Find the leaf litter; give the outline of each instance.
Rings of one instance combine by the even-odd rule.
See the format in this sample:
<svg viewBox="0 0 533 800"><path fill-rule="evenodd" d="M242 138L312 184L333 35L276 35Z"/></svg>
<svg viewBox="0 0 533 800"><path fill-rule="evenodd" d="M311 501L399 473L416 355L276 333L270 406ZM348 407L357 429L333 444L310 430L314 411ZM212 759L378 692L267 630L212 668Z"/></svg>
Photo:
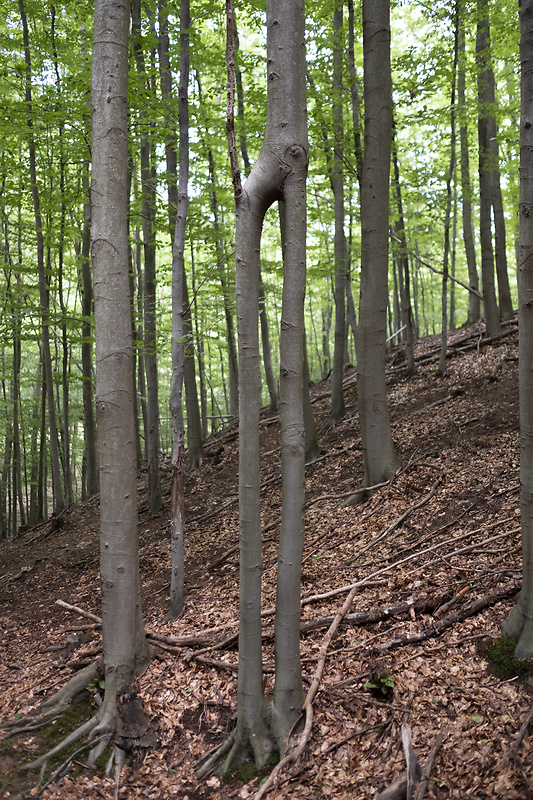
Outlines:
<svg viewBox="0 0 533 800"><path fill-rule="evenodd" d="M393 434L401 464L397 476L360 505L345 506L342 501L361 486L363 472L353 368L345 372L347 419L320 435L321 457L306 468L306 543L302 574L302 660L305 690L312 685L321 651L326 660L313 703L313 727L301 758L278 774L270 796L308 800L376 797L406 772L406 730L421 768L429 772L415 796L430 798L525 798L533 785L532 745L527 727L532 698L529 687L514 678L501 679L490 669L481 645L500 636L500 623L513 607L520 584L519 444L516 325L507 327L502 338L483 346L479 327L451 335L447 377L439 378L430 357L439 339L431 336L417 342L418 373L408 381L391 353L388 383ZM125 766L120 783L119 798L243 799L257 794L261 776L195 779L195 763L227 736L236 719L238 581L237 430L231 426L209 437L204 465L187 477L187 600L184 615L174 623L165 622L170 574L169 537L170 464L162 462L166 509L153 519L146 512L147 477L139 475L140 558L145 620L155 658L138 684L146 712L157 720L160 742L135 770ZM58 599L99 616L98 497L67 511L63 527L39 526L0 547L0 718L4 723L30 712L100 650L99 626L56 604ZM33 757L44 749L40 729L8 737L6 729L0 749L0 776L5 797L32 796L70 800L113 796L114 782L99 770L83 770L83 757L43 792L16 773L19 759ZM261 424L264 544L263 604L265 689L272 689L274 661L272 635L278 527L281 507L278 420L271 416ZM316 425L324 427L329 413L326 382L312 387ZM354 599L326 647L325 636L351 591ZM80 634L80 642L70 646L66 638Z"/></svg>

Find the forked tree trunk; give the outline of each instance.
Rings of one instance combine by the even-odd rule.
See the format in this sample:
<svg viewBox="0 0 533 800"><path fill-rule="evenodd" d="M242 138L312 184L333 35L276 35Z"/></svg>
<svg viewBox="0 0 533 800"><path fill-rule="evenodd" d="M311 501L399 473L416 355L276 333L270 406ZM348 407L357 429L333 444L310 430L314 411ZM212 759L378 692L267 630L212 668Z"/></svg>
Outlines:
<svg viewBox="0 0 533 800"><path fill-rule="evenodd" d="M515 658L531 658L533 654L533 404L531 400L533 389L533 230L531 223L531 209L533 205L533 120L531 100L533 96L533 0L522 0L520 15L521 38L520 43L521 69L520 175L519 228L519 318L520 340L519 367L520 443L520 463L522 550L523 573L522 587L517 605L502 625L503 632L518 639L515 654Z"/></svg>
<svg viewBox="0 0 533 800"><path fill-rule="evenodd" d="M128 201L128 152L127 97L129 29L129 4L124 0L96 0L95 13L92 82L92 183L91 194L96 350L96 403L99 433L101 534L100 543L104 665L106 684L104 705L99 715L103 727L111 724L115 714L117 690L128 684L147 663L148 651L143 625L138 562L137 499L137 481L133 395L133 349L131 333L127 227Z"/></svg>
<svg viewBox="0 0 533 800"><path fill-rule="evenodd" d="M361 290L358 347L358 397L364 464L364 485L369 486L390 478L397 468L398 463L392 438L387 402L385 372L386 320L388 289L389 187L392 127L392 111L390 53L390 0L363 0L364 97L365 101L365 133L361 206Z"/></svg>
<svg viewBox="0 0 533 800"><path fill-rule="evenodd" d="M289 733L301 710L303 695L299 648L300 577L303 542L304 467L305 450L302 393L302 380L306 239L306 181L308 158L304 42L305 12L303 0L267 0L267 122L262 150L242 190L234 151L230 145L236 197L236 274L239 351L239 456L240 618L237 726L230 741L232 745L224 766L226 770L236 761L251 755L258 765L263 765L273 749L283 752ZM281 332L280 407L282 438L283 503L278 566L275 635L276 676L270 715L264 698L262 667L261 616L261 578L262 574L259 451L259 415L261 404L258 321L261 231L267 207L282 199L285 217L284 268ZM231 1L228 5L228 41L232 32ZM227 60L232 63L231 48Z"/></svg>

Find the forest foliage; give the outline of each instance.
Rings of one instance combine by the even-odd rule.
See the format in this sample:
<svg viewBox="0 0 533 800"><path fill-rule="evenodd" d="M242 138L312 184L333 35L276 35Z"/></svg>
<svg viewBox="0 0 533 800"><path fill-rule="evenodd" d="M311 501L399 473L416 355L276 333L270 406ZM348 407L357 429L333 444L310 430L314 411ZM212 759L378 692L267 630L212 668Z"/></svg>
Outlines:
<svg viewBox="0 0 533 800"><path fill-rule="evenodd" d="M92 384L92 320L90 286L84 274L90 177L90 76L93 8L68 1L52 4L27 1L11 5L1 22L0 73L2 106L0 176L2 278L0 282L2 410L0 437L2 444L0 523L3 537L15 535L18 527L45 518L52 509L53 435L49 424L50 404L55 404L59 466L66 504L87 495L87 384ZM442 269L446 207L446 176L450 161L450 106L454 68L454 41L457 9L464 25L466 48L460 66L465 71L466 103L456 111L468 128L472 211L479 270L479 183L476 127L480 113L476 58L476 3L394 4L391 12L394 121L415 330L422 335L441 330L441 277L430 268ZM194 352L203 436L231 415L228 317L234 317L234 209L225 132L226 69L224 13L220 4L201 2L192 4L189 98L191 174L185 258L191 311L189 342ZM155 250L155 325L161 449L170 453L171 239L169 233L169 176L164 154L167 138L176 137L179 72L179 14L174 5L151 1L143 4L139 30L131 33L129 88L130 190L129 218L132 322L137 345L138 461L146 457L146 358L151 352L144 301L147 243ZM337 143L331 106L334 50L333 3L324 1L308 5L306 21L310 157L308 196L306 335L311 380L327 376L332 367L334 323L333 199L330 180L332 151L339 151L344 167L345 232L348 250L347 278L358 307L361 235L356 145L364 124L364 107L354 131L353 86L362 102L362 36L360 7L347 3L342 26L342 74L343 140ZM516 303L519 76L517 8L508 2L490 4L492 62L496 85L496 105L489 110L496 118L511 290ZM238 33L237 60L243 87L235 113L236 136L253 165L261 144L266 112L264 9L256 2L242 2L236 10ZM276 214L270 210L265 222L261 258L267 318L276 373L280 318L282 258ZM461 226L464 188L457 167L453 174L450 273L469 285ZM402 326L398 243L391 242L388 325L391 338ZM468 315L468 292L457 283L449 282L449 328L463 325ZM144 223L141 146L147 140L150 152L151 234ZM165 29L167 33L173 95L162 95L161 56ZM49 331L52 390L47 391L43 336ZM344 364L355 363L354 336L347 325ZM391 187L390 225L397 221L397 202ZM27 16L28 48L24 48L21 10ZM350 63L350 24L353 17L353 69ZM135 52L143 53L144 73L139 72ZM35 181L29 165L32 145L35 153Z"/></svg>

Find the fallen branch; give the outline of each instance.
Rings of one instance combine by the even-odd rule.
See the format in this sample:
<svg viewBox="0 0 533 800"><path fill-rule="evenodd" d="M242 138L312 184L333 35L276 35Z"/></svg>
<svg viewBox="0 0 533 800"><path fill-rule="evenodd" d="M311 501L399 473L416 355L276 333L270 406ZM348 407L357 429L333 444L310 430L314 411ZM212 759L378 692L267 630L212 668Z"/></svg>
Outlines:
<svg viewBox="0 0 533 800"><path fill-rule="evenodd" d="M367 576L354 584L346 585L322 594L312 595L302 599L302 605L321 601L337 595L346 593L354 588L361 588L374 578L401 566L407 562L433 551L450 544L454 544L477 533L481 532L485 533L489 530L504 524L509 521L514 521L515 518L509 517L478 529L466 533L443 541L417 552L411 554L371 573ZM487 544L492 541L507 535L508 536L516 531L507 531L485 540L484 538L483 544ZM466 551L480 545L479 542L467 547ZM422 566L428 567L427 562ZM422 567L418 567L416 571Z"/></svg>
<svg viewBox="0 0 533 800"><path fill-rule="evenodd" d="M285 755L274 768L259 790L254 796L254 800L259 800L274 787L277 777L281 771L299 759L307 746L311 734L313 718L313 702L320 686L329 647L357 592L357 587L354 587L337 613L323 640L319 651L318 660L311 686L307 694L301 711L305 716L305 723L303 732L297 745Z"/></svg>
<svg viewBox="0 0 533 800"><path fill-rule="evenodd" d="M372 540L355 555L353 559L354 561L358 561L361 555L370 549L376 544L387 537L390 533L403 523L412 513L422 507L430 501L434 495L439 485L443 478L443 474L441 474L428 493L408 509L380 534Z"/></svg>
<svg viewBox="0 0 533 800"><path fill-rule="evenodd" d="M430 776L434 761L445 737L447 732L440 731L435 740L427 756L423 766L421 779L414 796L414 800L423 800L429 781Z"/></svg>
<svg viewBox="0 0 533 800"><path fill-rule="evenodd" d="M483 302L483 296L478 290L464 283L454 276L448 273L448 279L455 282L463 288L477 297ZM411 249L410 253L419 263L434 272L435 274L444 275L443 271L438 269L428 262L423 259ZM395 242L403 246L404 244L401 240L391 233L390 238Z"/></svg>
<svg viewBox="0 0 533 800"><path fill-rule="evenodd" d="M515 595L520 589L520 585L516 584L499 591L493 590L487 594L471 603L463 609L450 614L436 622L432 626L414 634L401 636L370 648L361 652L360 657L366 657L381 654L395 648L418 643L441 635L442 632L458 622L462 622L468 618L475 615L485 608Z"/></svg>

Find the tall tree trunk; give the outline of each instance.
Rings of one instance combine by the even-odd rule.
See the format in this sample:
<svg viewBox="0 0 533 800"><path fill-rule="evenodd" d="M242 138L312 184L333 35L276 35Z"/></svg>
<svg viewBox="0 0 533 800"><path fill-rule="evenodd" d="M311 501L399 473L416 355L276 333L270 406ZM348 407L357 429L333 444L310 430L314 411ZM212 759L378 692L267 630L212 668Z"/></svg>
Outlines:
<svg viewBox="0 0 533 800"><path fill-rule="evenodd" d="M472 191L470 173L468 131L465 91L466 82L465 69L466 54L465 39L464 0L459 0L459 38L458 43L459 51L457 88L458 96L458 105L460 116L459 134L460 140L463 237L468 270L470 287L479 292L479 278L476 263L476 257L472 221ZM480 317L480 298L473 292L469 292L468 325L477 322Z"/></svg>
<svg viewBox="0 0 533 800"><path fill-rule="evenodd" d="M88 163L83 166L83 183L87 200L84 204L84 218L80 258L80 268L82 288L82 342L81 349L83 384L82 394L83 398L84 434L86 465L86 489L88 498L97 493L99 489L96 428L94 408L93 375L93 347L92 343L93 333L93 299L92 276L90 253L91 220L90 215L89 182Z"/></svg>
<svg viewBox="0 0 533 800"><path fill-rule="evenodd" d="M333 425L340 421L346 414L343 391L345 342L346 338L346 285L348 266L348 258L344 225L345 212L344 205L344 180L343 176L344 138L342 90L342 64L343 60L342 31L343 16L342 3L337 1L334 12L333 80L333 95L334 99L333 112L335 146L332 158L331 183L334 196L334 212L335 222L334 245L335 275L334 291L335 303L335 328L333 365L331 381L332 388L331 397L331 411L328 424Z"/></svg>
<svg viewBox="0 0 533 800"><path fill-rule="evenodd" d="M397 223L395 227L396 235L400 240L401 249L397 258L398 271L401 278L400 282L401 290L401 308L402 326L405 326L405 336L408 373L412 377L416 371L416 365L414 355L414 327L410 291L410 278L405 231L405 221L404 217L397 148L393 126L393 137L392 142L394 174L394 182L398 215Z"/></svg>
<svg viewBox="0 0 533 800"><path fill-rule="evenodd" d="M259 291L259 311L261 331L261 337L265 375L270 400L269 411L274 412L278 409L279 400L272 362L268 316L266 309L266 300L263 281L260 274Z"/></svg>
<svg viewBox="0 0 533 800"><path fill-rule="evenodd" d="M491 215L493 196L492 150L490 142L491 130L489 119L491 73L489 58L489 25L487 0L478 0L478 15L476 45L476 55L478 71L478 98L479 102L478 129L479 151L480 233L481 253L481 268L485 318L488 337L496 335L500 329L500 319L495 290L494 261Z"/></svg>
<svg viewBox="0 0 533 800"><path fill-rule="evenodd" d="M104 668L106 684L104 704L98 715L100 727L108 728L114 724L118 690L124 685L131 685L135 675L145 667L149 656L143 625L138 556L137 503L137 481L133 395L133 346L131 333L127 227L128 205L128 146L127 101L129 20L129 4L121 0L96 0L93 51L92 86L92 178L91 202L96 346L96 402L99 432L101 534L100 541Z"/></svg>
<svg viewBox="0 0 533 800"><path fill-rule="evenodd" d="M142 192L141 207L144 261L144 358L146 373L147 401L147 427L145 431L148 467L149 514L157 514L163 506L160 477L159 459L160 451L158 370L157 365L156 298L156 254L155 231L156 196L156 171L154 165L155 155L151 129L152 125L148 123L146 112L141 113L140 136L141 182ZM139 79L147 92L151 89L147 76L141 36L141 0L131 0L133 47Z"/></svg>
<svg viewBox="0 0 533 800"><path fill-rule="evenodd" d="M289 733L301 710L303 694L299 649L300 574L303 543L304 465L305 456L302 371L303 355L306 228L306 180L308 157L304 43L305 9L301 1L267 0L267 121L262 150L243 188L241 184L230 120L233 101L231 76L233 28L231 0L227 0L229 85L228 94L229 141L236 202L237 313L239 344L239 491L241 564L240 569L240 623L237 724L224 768L228 769L237 759L250 755L262 766L274 748L283 753ZM258 321L261 227L268 207L277 200L283 200L286 230L281 333L281 408L283 499L278 569L275 634L276 673L271 715L267 714L263 690L261 631L261 542L259 452L259 415L261 403Z"/></svg>
<svg viewBox="0 0 533 800"><path fill-rule="evenodd" d="M183 277L184 326L185 338L184 382L186 398L188 458L188 469L192 470L200 466L204 455L202 426L196 382L196 373L193 344L193 331L186 273ZM165 123L166 132L165 139L165 148L168 200L169 227L171 239L174 242L176 212L178 203L176 178L178 161L174 130L175 124L172 115L168 113ZM172 74L170 66L169 53L168 22L166 8L166 0L159 0L159 22L160 26L159 47L161 92L167 108L171 109L173 104L172 85Z"/></svg>
<svg viewBox="0 0 533 800"><path fill-rule="evenodd" d="M44 241L40 199L37 181L36 152L33 128L32 79L28 24L23 0L19 0L19 11L22 23L26 70L25 81L25 97L27 116L27 131L31 188L35 220L37 247L37 257L42 338L42 348L48 407L49 438L53 491L53 511L58 515L65 507L65 503L60 463L58 430L54 399L54 386L52 372L49 329L49 290L44 261Z"/></svg>
<svg viewBox="0 0 533 800"><path fill-rule="evenodd" d="M182 399L184 359L184 330L183 277L185 273L185 255L188 200L189 159L189 106L188 102L190 9L188 0L180 0L180 79L178 100L179 152L178 202L172 264L172 378L170 404L172 419L172 479L171 502L171 563L170 607L166 619L175 620L183 611L185 599L185 576L184 553L185 523L184 472L185 468L183 408Z"/></svg>
<svg viewBox="0 0 533 800"><path fill-rule="evenodd" d="M454 177L456 153L455 154L456 138L455 113L456 74L458 60L459 8L456 2L455 15L455 38L450 107L450 158L449 169L446 181L446 205L444 227L444 245L442 279L442 305L441 348L438 371L441 376L446 375L446 364L448 321L448 306L447 295L449 272L450 236L452 201L452 182Z"/></svg>
<svg viewBox="0 0 533 800"><path fill-rule="evenodd" d="M533 393L533 230L531 223L531 210L533 206L533 126L531 100L533 92L533 0L522 0L520 13L521 101L520 145L519 257L519 317L520 339L519 367L520 441L520 492L522 543L522 587L517 604L502 626L504 634L512 636L518 640L515 652L515 658L531 658L533 654L533 404L531 400Z"/></svg>
<svg viewBox="0 0 533 800"><path fill-rule="evenodd" d="M355 46L354 23L354 9L353 0L348 0L349 34L349 44L348 48L349 60L350 90L351 95L352 117L354 141L354 152L356 160L357 179L360 189L362 180L363 152L360 128L360 102L355 64Z"/></svg>
<svg viewBox="0 0 533 800"><path fill-rule="evenodd" d="M391 76L390 63L390 0L363 0L364 99L365 103L365 132L361 205L361 290L358 347L358 398L364 465L364 485L372 485L388 479L393 475L398 465L392 437L387 402L385 372L386 315L388 292L389 189L392 124Z"/></svg>

